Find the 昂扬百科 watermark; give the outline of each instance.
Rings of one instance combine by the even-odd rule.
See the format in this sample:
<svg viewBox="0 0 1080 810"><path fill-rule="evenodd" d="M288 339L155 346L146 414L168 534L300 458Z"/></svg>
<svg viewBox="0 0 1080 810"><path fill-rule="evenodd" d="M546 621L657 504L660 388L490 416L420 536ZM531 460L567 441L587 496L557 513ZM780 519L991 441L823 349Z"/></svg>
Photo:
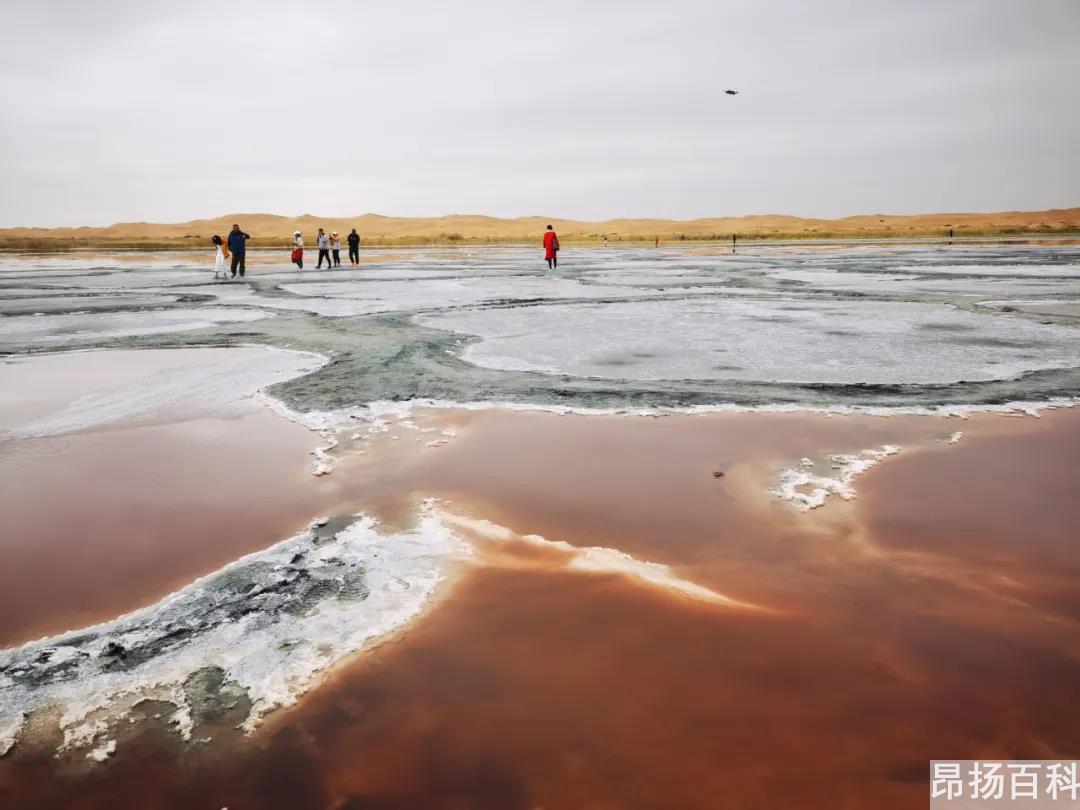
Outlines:
<svg viewBox="0 0 1080 810"><path fill-rule="evenodd" d="M1080 807L1080 767L1077 760L936 760L931 762L930 775L930 810L941 808L979 808L999 806L1018 807Z"/></svg>

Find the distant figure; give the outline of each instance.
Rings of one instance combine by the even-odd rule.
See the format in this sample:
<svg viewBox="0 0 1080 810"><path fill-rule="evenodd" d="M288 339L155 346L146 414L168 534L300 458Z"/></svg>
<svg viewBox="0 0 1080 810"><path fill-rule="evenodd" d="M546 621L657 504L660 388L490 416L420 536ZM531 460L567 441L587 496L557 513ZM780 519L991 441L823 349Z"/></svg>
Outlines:
<svg viewBox="0 0 1080 810"><path fill-rule="evenodd" d="M658 236L655 239L655 247L658 248L660 244L660 240Z"/></svg>
<svg viewBox="0 0 1080 810"><path fill-rule="evenodd" d="M293 241L293 248L291 256L291 261L296 265L299 270L303 270L303 248L304 246L301 231L298 230L294 232Z"/></svg>
<svg viewBox="0 0 1080 810"><path fill-rule="evenodd" d="M608 242L609 242L608 238L605 234L603 237L603 246L606 247L608 246Z"/></svg>
<svg viewBox="0 0 1080 810"><path fill-rule="evenodd" d="M543 238L543 244L545 251L545 257L549 269L553 269L557 268L557 253L560 247L557 235L553 230L553 226L549 223Z"/></svg>
<svg viewBox="0 0 1080 810"><path fill-rule="evenodd" d="M328 269L332 268L329 250L329 238L325 233L323 228L319 228L316 239L316 243L318 250L318 256L317 269L321 269L323 260L325 257Z"/></svg>
<svg viewBox="0 0 1080 810"><path fill-rule="evenodd" d="M332 249L333 265L335 268L339 268L341 264L340 261L340 253L341 243L337 230L331 233L331 245Z"/></svg>
<svg viewBox="0 0 1080 810"><path fill-rule="evenodd" d="M246 240L250 239L250 235L241 231L238 224L234 224L228 237L227 245L228 251L232 254L231 265L231 276L236 278L238 269L240 277L245 277Z"/></svg>
<svg viewBox="0 0 1080 810"><path fill-rule="evenodd" d="M350 262L354 268L359 266L359 251L360 237L355 228L353 228L347 238Z"/></svg>
<svg viewBox="0 0 1080 810"><path fill-rule="evenodd" d="M228 250L220 236L215 234L212 238L212 243L216 247L214 279L224 279L226 276L226 260L228 257Z"/></svg>

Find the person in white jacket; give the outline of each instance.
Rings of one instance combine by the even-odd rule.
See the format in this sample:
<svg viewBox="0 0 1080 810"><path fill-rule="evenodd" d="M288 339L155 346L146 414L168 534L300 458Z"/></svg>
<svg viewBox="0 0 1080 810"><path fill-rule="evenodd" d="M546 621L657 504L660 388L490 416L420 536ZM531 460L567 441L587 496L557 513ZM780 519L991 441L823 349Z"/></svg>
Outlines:
<svg viewBox="0 0 1080 810"><path fill-rule="evenodd" d="M333 263L333 267L338 268L341 266L340 257L341 241L337 231L333 231L331 235L331 244Z"/></svg>
<svg viewBox="0 0 1080 810"><path fill-rule="evenodd" d="M316 245L318 249L318 258L317 269L321 269L324 258L326 259L328 269L332 269L332 264L329 250L330 246L330 242L329 237L325 234L324 229L319 228L316 240Z"/></svg>

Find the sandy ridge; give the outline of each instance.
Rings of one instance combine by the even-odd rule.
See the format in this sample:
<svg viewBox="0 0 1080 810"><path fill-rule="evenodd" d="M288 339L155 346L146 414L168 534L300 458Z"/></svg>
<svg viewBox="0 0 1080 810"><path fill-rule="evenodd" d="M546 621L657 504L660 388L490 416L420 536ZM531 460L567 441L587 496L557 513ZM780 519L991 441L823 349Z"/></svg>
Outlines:
<svg viewBox="0 0 1080 810"><path fill-rule="evenodd" d="M640 218L585 221L539 216L506 219L480 215L454 215L432 218L389 217L369 212L352 218L319 217L308 213L295 217L258 213L238 213L180 223L125 222L102 227L54 228L23 227L0 229L0 246L46 246L60 242L87 244L121 242L176 242L199 245L215 233L224 234L235 221L258 242L288 240L296 228L311 236L319 226L345 234L355 226L368 243L510 242L536 239L549 222L557 228L563 241L597 240L605 234L613 241L651 241L656 235L664 239L729 239L733 233L746 238L769 238L946 236L951 228L957 236L1080 232L1080 208L988 213L945 213L910 215L867 214L836 219L811 219L774 214L680 220Z"/></svg>

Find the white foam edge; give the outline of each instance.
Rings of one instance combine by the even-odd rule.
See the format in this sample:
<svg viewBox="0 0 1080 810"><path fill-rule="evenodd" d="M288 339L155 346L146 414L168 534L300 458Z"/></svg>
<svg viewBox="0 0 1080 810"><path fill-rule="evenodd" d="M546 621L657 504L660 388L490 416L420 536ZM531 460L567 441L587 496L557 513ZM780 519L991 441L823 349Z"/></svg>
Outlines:
<svg viewBox="0 0 1080 810"><path fill-rule="evenodd" d="M114 739L110 739L103 742L101 745L87 753L87 758L99 762L103 762L115 753L117 746L117 741Z"/></svg>
<svg viewBox="0 0 1080 810"><path fill-rule="evenodd" d="M20 736L25 720L22 715L10 717L0 717L0 759L13 749Z"/></svg>
<svg viewBox="0 0 1080 810"><path fill-rule="evenodd" d="M930 406L883 406L849 405L810 406L793 403L781 403L750 406L727 403L694 406L602 408L490 400L460 401L420 398L400 401L378 400L367 404L336 409L301 412L262 390L257 396L274 412L319 434L325 445L312 451L316 458L312 473L318 477L333 472L334 460L327 452L337 446L336 431L359 422L367 424L368 435L390 432L390 419L409 427L416 410L440 410L538 412L559 415L657 417L676 415L703 415L729 413L804 413L828 416L855 415L882 417L918 415L965 419L980 413L1040 417L1044 411L1075 407L1080 403L1080 397L1056 397L1040 401L1017 400L998 404L945 404ZM438 447L448 442L438 439L425 446ZM443 436L448 440L454 436L444 431Z"/></svg>
<svg viewBox="0 0 1080 810"><path fill-rule="evenodd" d="M812 406L789 403L781 403L750 406L723 403L684 407L606 408L498 401L455 401L423 398L399 401L379 400L366 404L338 409L300 412L262 390L257 396L274 412L317 433L326 444L311 451L316 458L312 473L318 477L333 472L334 461L328 452L338 445L336 431L359 422L367 424L368 435L390 432L390 419L409 427L416 410L439 410L536 412L560 415L655 417L678 415L703 415L727 413L804 413L828 416L857 415L884 417L903 415L921 415L963 419L982 413L1039 417L1045 411L1074 407L1080 404L1080 398L1056 397L1041 401L1020 400L997 404L914 406L876 406L854 405ZM441 447L457 434L444 431L441 438L427 443L427 447Z"/></svg>
<svg viewBox="0 0 1080 810"><path fill-rule="evenodd" d="M417 410L438 410L540 412L560 415L657 417L675 415L703 415L727 413L803 413L830 416L855 415L886 417L906 415L934 416L963 419L982 413L1039 417L1045 411L1075 407L1080 404L1080 397L1056 397L1038 401L1018 400L995 404L950 404L910 406L833 405L813 406L794 403L779 403L750 406L728 403L688 406L620 407L601 408L537 403L520 403L494 400L460 401L420 398L400 401L380 400L361 405L329 410L298 412L282 401L264 393L262 397L276 412L312 430L329 433L358 421L373 425L376 432L388 432L388 420L410 420Z"/></svg>
<svg viewBox="0 0 1080 810"><path fill-rule="evenodd" d="M879 448L866 449L853 454L835 454L827 457L838 472L835 476L817 475L810 471L813 466L813 460L802 458L798 467L784 469L777 475L777 486L770 490L770 494L795 504L804 512L824 506L828 498L833 495L845 500L855 499L856 492L852 484L855 478L872 468L888 457L899 453L901 449L898 445L883 445Z"/></svg>

